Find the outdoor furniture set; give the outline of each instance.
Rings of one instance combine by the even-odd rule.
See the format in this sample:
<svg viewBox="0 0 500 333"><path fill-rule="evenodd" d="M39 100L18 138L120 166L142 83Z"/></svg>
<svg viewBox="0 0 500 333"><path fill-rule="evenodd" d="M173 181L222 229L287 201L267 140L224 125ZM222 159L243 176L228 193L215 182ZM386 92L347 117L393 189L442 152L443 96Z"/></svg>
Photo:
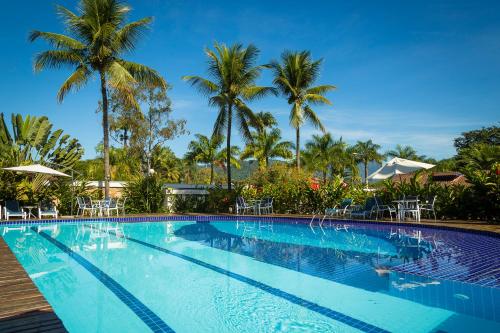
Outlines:
<svg viewBox="0 0 500 333"><path fill-rule="evenodd" d="M87 213L91 216L110 216L115 212L117 216L121 213L125 216L125 204L127 199L126 197L117 199L111 198L100 200L95 200L88 197L77 197L77 204L78 206L77 215L84 215Z"/></svg>
<svg viewBox="0 0 500 333"><path fill-rule="evenodd" d="M51 202L42 202L37 205L27 205L21 206L18 200L6 200L3 207L0 205L0 219L4 218L8 220L13 217L18 217L24 219L34 218L38 217L40 219L47 216L58 218L59 213L55 205ZM37 215L34 213L37 212Z"/></svg>

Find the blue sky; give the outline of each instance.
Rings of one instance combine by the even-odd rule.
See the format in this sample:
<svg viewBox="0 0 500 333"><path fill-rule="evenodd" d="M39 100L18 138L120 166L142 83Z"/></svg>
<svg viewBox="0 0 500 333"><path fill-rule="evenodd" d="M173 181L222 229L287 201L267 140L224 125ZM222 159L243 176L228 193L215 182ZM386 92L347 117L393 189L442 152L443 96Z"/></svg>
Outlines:
<svg viewBox="0 0 500 333"><path fill-rule="evenodd" d="M341 136L350 143L370 139L382 145L384 151L394 147L397 143L413 145L419 153L442 159L454 154L452 139L464 131L497 124L500 119L500 2L470 1L257 1L248 2L229 1L134 0L129 2L133 9L131 20L153 15L155 20L151 30L133 54L125 55L128 59L144 63L158 70L173 87L170 93L174 109L173 118L185 118L191 135L168 142L169 146L180 156L195 133L210 134L217 110L208 108L205 98L180 79L183 75L196 74L205 75L206 60L202 50L215 42L254 44L261 50L259 62L265 63L278 57L283 50L310 50L314 58L324 58L324 65L318 84L335 84L339 89L328 95L334 106L315 108L327 128L337 138ZM95 112L99 96L97 82L92 82L77 93L69 94L61 105L56 102L56 91L69 73L67 69L33 74L32 56L48 47L42 40L32 45L27 42L28 32L33 29L57 32L64 31L54 11L54 4L60 4L74 10L76 1L31 0L5 2L0 17L2 49L0 56L2 112L41 115L47 115L57 127L78 138L86 149L85 157L94 157L95 147L101 139L100 116ZM288 122L289 107L283 98L269 97L250 105L256 111L271 111L277 117L284 138L293 141L294 133ZM304 141L317 131L307 125L302 131ZM269 85L272 79L264 72L258 84ZM241 144L238 132L233 132L236 142Z"/></svg>

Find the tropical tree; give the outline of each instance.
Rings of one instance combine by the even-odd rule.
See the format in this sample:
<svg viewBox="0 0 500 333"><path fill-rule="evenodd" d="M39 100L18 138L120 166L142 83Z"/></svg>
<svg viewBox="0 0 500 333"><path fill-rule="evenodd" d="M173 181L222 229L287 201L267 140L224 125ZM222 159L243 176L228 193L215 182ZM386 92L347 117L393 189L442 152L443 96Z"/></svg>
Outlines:
<svg viewBox="0 0 500 333"><path fill-rule="evenodd" d="M11 116L11 130L6 124L3 113L0 113L0 166L7 167L29 164L44 164L58 169L64 172L73 168L83 155L84 151L77 139L71 138L60 129L52 131L53 126L45 115L41 117L28 116L24 118L19 114ZM11 173L0 172L0 197L34 200L35 195L40 198L48 196L49 187L45 186L50 177L46 175L39 174L29 178Z"/></svg>
<svg viewBox="0 0 500 333"><path fill-rule="evenodd" d="M130 104L138 107L132 88L135 83L141 83L166 89L166 84L163 78L154 70L141 64L124 60L121 56L125 53L133 51L153 19L148 17L126 24L126 18L131 8L119 0L81 0L76 13L62 6L57 6L57 13L62 19L68 34L37 31L32 31L29 38L32 42L38 39L44 39L54 48L35 55L34 68L36 72L49 68L57 69L64 66L72 67L74 71L61 86L57 94L57 100L61 103L68 92L79 89L89 82L95 76L99 76L102 108L103 143L104 153L105 195L109 196L110 167L109 160L109 130L108 107L108 89L116 90L125 96Z"/></svg>
<svg viewBox="0 0 500 333"><path fill-rule="evenodd" d="M256 131L253 135L253 141L247 144L240 157L243 160L253 158L258 161L259 167L262 169L266 169L269 165L269 159L276 158L289 159L293 156L291 151L294 146L292 142L286 141L281 141L281 132L278 128L274 128L267 132L260 133Z"/></svg>
<svg viewBox="0 0 500 333"><path fill-rule="evenodd" d="M323 182L325 183L327 179L327 176L330 165L330 157L331 151L334 141L332 138L330 132L322 135L313 135L311 140L307 142L305 146L309 156L314 162L312 165L316 170L321 172Z"/></svg>
<svg viewBox="0 0 500 333"><path fill-rule="evenodd" d="M209 97L209 105L220 109L213 130L213 136L223 136L226 130L226 151L227 179L228 189L231 190L231 138L233 119L239 127L240 132L244 140L248 141L252 139L249 127L250 123L255 121L255 117L251 109L247 106L246 102L262 97L270 93L274 93L274 89L270 87L255 86L255 82L264 66L256 66L255 62L259 52L257 48L251 44L246 48L239 44L228 46L221 44L215 43L214 50L206 49L205 52L208 58L208 79L198 76L186 76L182 78L198 88L204 94Z"/></svg>
<svg viewBox="0 0 500 333"><path fill-rule="evenodd" d="M330 149L331 150L329 161L330 165L331 177L333 179L335 175L340 175L340 176L354 180L359 178L359 173L358 162L355 154L354 147L350 146L340 138L339 140L334 140Z"/></svg>
<svg viewBox="0 0 500 333"><path fill-rule="evenodd" d="M394 150L390 150L386 152L386 155L392 158L396 157L405 159L414 160L418 160L425 159L425 156L419 156L414 148L408 145L407 146L403 146L399 144L397 144Z"/></svg>
<svg viewBox="0 0 500 333"><path fill-rule="evenodd" d="M300 127L307 121L325 133L325 129L318 116L312 108L313 105L319 105L323 104L330 105L331 103L324 95L328 92L336 88L332 85L325 85L313 86L319 75L322 60L313 61L309 51L295 52L285 51L281 56L281 62L276 61L272 61L269 66L272 70L274 76L273 83L280 93L287 98L288 103L292 106L290 114L290 124L296 131L296 166L300 170Z"/></svg>
<svg viewBox="0 0 500 333"><path fill-rule="evenodd" d="M364 168L364 178L366 186L368 186L368 163L373 161L379 163L383 161L383 155L379 154L380 145L373 143L372 140L364 141L358 141L354 147L354 153L357 160L363 164Z"/></svg>
<svg viewBox="0 0 500 333"><path fill-rule="evenodd" d="M188 146L188 151L185 156L185 159L189 160L196 163L202 163L210 165L210 184L213 184L214 180L214 169L216 165L220 166L224 163L220 159L222 152L219 150L224 140L224 137L218 136L207 137L207 136L200 134L195 134L196 140L191 141Z"/></svg>
<svg viewBox="0 0 500 333"><path fill-rule="evenodd" d="M240 157L243 160L253 158L258 161L259 167L261 169L266 169L269 165L269 159L276 158L290 159L292 155L291 151L294 147L292 142L286 141L281 141L281 131L277 128L273 128L277 123L276 119L268 112L260 112L255 115L256 117L254 126L255 130L251 133L253 140L247 144Z"/></svg>
<svg viewBox="0 0 500 333"><path fill-rule="evenodd" d="M69 135L63 134L63 130L59 129L52 131L53 126L45 115L41 117L29 116L29 115L24 118L19 114L12 114L11 119L11 132L6 124L3 113L0 113L0 154L1 164L17 165L25 163L50 163L56 165L64 171L72 167L80 159L83 154L83 148L76 138L71 139Z"/></svg>

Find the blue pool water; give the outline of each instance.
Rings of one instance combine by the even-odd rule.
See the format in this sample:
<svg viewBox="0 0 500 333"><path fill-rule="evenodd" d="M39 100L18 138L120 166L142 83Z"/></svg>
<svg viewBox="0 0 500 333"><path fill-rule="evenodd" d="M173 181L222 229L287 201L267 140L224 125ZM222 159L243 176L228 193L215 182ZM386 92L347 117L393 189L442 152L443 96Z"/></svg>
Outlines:
<svg viewBox="0 0 500 333"><path fill-rule="evenodd" d="M266 221L213 221L208 222L178 221L139 223L119 223L113 222L35 225L0 228L4 239L70 332L385 332L500 332L500 238L490 236L435 229L354 223L328 223L324 226Z"/></svg>

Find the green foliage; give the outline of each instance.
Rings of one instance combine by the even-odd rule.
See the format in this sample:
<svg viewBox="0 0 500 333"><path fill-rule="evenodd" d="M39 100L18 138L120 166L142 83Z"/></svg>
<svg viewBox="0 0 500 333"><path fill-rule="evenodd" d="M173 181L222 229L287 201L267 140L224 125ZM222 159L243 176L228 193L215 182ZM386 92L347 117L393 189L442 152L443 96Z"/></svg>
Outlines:
<svg viewBox="0 0 500 333"><path fill-rule="evenodd" d="M251 109L247 106L246 102L257 99L274 92L273 88L254 85L263 67L255 65L259 51L253 44L245 48L240 44L229 46L222 44L215 43L214 50L206 49L205 52L208 57L208 67L209 79L198 76L185 76L184 79L196 87L204 94L208 96L210 105L218 108L218 115L214 127L213 136L219 137L226 136L226 159L228 188L231 189L231 140L232 126L236 123L239 127L239 131L245 140L252 140L249 128L250 123L255 123L255 117Z"/></svg>
<svg viewBox="0 0 500 333"><path fill-rule="evenodd" d="M229 213L232 209L234 213L234 207L237 197L240 196L243 190L243 184L239 183L236 183L232 190L225 189L220 185L216 185L208 190L208 195L206 201L206 211L212 213Z"/></svg>
<svg viewBox="0 0 500 333"><path fill-rule="evenodd" d="M252 141L248 142L240 157L243 160L252 158L258 161L259 168L263 169L268 167L270 159L275 158L290 159L292 156L291 150L295 147L290 141L281 141L281 131L277 128L274 127L277 123L275 118L268 112L260 112L255 115L255 124L251 125L256 129L251 132Z"/></svg>
<svg viewBox="0 0 500 333"><path fill-rule="evenodd" d="M203 195L189 195L185 196L179 195L175 195L177 196L173 196L172 211L178 213L193 213L191 212L203 213L207 212L207 198Z"/></svg>
<svg viewBox="0 0 500 333"><path fill-rule="evenodd" d="M328 85L312 86L319 76L322 59L313 61L309 51L295 52L284 51L281 56L280 62L273 60L269 66L273 73L273 82L276 88L287 100L289 105L291 105L290 117L290 124L296 131L296 163L298 168L300 168L300 128L307 121L324 132L326 131L318 116L312 108L313 105L325 104L330 106L331 102L325 97L326 93L335 89L333 85Z"/></svg>
<svg viewBox="0 0 500 333"><path fill-rule="evenodd" d="M55 168L63 172L68 172L79 160L83 154L83 149L77 140L63 133L63 130L59 129L52 131L52 125L46 116L38 117L28 116L24 118L19 114L11 116L11 130L6 124L3 114L0 114L0 167L10 167L19 165L42 164ZM53 199L56 186L70 182L65 178L55 178L47 175L37 174L20 174L9 171L0 170L0 199L15 199L32 204L48 199Z"/></svg>
<svg viewBox="0 0 500 333"><path fill-rule="evenodd" d="M436 211L438 218L447 219L479 219L493 221L497 221L500 211L500 177L497 173L498 163L492 165L489 170L480 170L476 169L464 172L470 183L470 186L460 185L455 185L443 186L436 184L431 181L423 185L419 180L423 173L421 172L417 173L411 178L409 182L393 182L389 180L384 181L379 192L385 201L389 203L400 198L404 195L418 195L421 199L437 196L436 207Z"/></svg>
<svg viewBox="0 0 500 333"><path fill-rule="evenodd" d="M148 17L127 24L127 18L131 8L122 1L112 0L80 0L76 13L62 6L56 6L58 15L62 19L67 35L52 32L32 31L29 37L30 42L41 39L47 42L53 49L36 54L34 61L34 68L36 72L47 69L58 69L62 67L69 67L74 70L58 90L57 98L60 103L70 91L77 91L98 76L102 98L102 114L104 157L105 193L109 196L109 181L111 177L109 165L109 134L108 91L116 91L124 97L128 104L135 108L139 108L138 102L134 93L134 88L138 83L151 87L157 87L164 92L167 88L167 84L158 72L144 65L122 59L123 55L134 50L136 45L152 22L152 18Z"/></svg>
<svg viewBox="0 0 500 333"><path fill-rule="evenodd" d="M497 126L492 126L490 127L483 127L482 129L463 132L462 135L454 140L454 145L458 152L463 149L468 148L476 144L483 144L495 146L500 146L500 128Z"/></svg>
<svg viewBox="0 0 500 333"><path fill-rule="evenodd" d="M342 177L337 176L327 181L316 189L312 184L311 177L309 174L297 171L283 165L274 165L267 170L257 172L248 182L243 191L243 195L247 200L256 199L260 199L266 197L272 197L275 213L307 214L323 212L325 208L333 207L338 204L343 198L350 197L360 203L364 202L367 194L363 191L359 185L349 185L344 182Z"/></svg>
<svg viewBox="0 0 500 333"><path fill-rule="evenodd" d="M154 175L148 175L150 176L141 177L129 183L125 189L124 194L127 198L127 211L131 213L156 213L163 212L164 210L163 206L165 198L165 191L162 183L158 177Z"/></svg>

